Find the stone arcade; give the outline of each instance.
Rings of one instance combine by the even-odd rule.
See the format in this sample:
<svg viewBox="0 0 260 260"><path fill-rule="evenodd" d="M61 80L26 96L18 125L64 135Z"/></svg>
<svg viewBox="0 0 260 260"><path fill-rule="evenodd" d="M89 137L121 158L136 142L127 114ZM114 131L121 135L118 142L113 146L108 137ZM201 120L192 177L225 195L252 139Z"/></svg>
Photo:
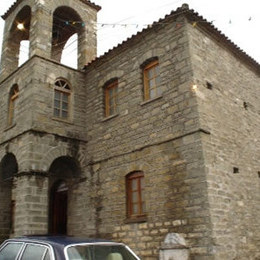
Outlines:
<svg viewBox="0 0 260 260"><path fill-rule="evenodd" d="M0 240L11 236L48 233L107 238L127 243L144 259L156 259L169 249L186 258L195 259L260 259L260 210L260 130L260 65L231 42L209 22L185 5L100 57L96 59L96 17L100 7L87 0L59 0L55 1L17 0L3 16L5 27L2 52L0 84ZM60 64L61 54L67 41L74 33L78 33L78 70ZM18 66L19 47L22 40L28 40L30 44L29 58L23 65Z"/></svg>

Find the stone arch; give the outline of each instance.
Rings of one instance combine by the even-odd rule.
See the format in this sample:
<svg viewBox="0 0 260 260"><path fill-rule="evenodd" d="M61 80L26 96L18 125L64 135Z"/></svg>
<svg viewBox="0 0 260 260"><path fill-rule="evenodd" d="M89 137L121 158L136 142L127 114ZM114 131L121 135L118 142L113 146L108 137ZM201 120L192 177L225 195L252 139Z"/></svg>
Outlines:
<svg viewBox="0 0 260 260"><path fill-rule="evenodd" d="M11 153L6 153L2 159L0 163L0 202L1 200L0 207L0 239L5 239L9 237L10 233L14 232L13 231L14 223L14 218L15 202L12 198L12 189L14 176L18 173L18 164L15 155Z"/></svg>
<svg viewBox="0 0 260 260"><path fill-rule="evenodd" d="M138 58L138 64L139 68L142 64L145 64L145 62L153 58L158 57L156 58L160 59L160 56L164 55L164 49L160 48L154 48L156 49L149 50L139 57Z"/></svg>
<svg viewBox="0 0 260 260"><path fill-rule="evenodd" d="M57 146L51 148L47 151L46 152L41 161L39 165L40 169L41 169L46 172L47 172L50 167L50 166L55 159L61 157L70 157L75 159L73 160L76 160L79 166L85 164L86 157L84 153L85 152L77 152L76 154L74 150L73 152L73 149L68 150L66 146Z"/></svg>
<svg viewBox="0 0 260 260"><path fill-rule="evenodd" d="M120 79L124 74L124 71L122 70L114 70L116 71L112 71L103 77L102 78L99 82L98 86L101 88L103 88L105 84L111 80L112 79L116 79L116 78Z"/></svg>
<svg viewBox="0 0 260 260"><path fill-rule="evenodd" d="M62 157L63 156L67 156L67 152L66 147L62 146L55 146L57 147L53 147L46 152L44 157L42 159L40 163L40 168L44 170L45 171L47 171L52 162L53 162L54 158Z"/></svg>
<svg viewBox="0 0 260 260"><path fill-rule="evenodd" d="M75 181L73 181L81 176L81 170L79 164L76 159L69 156L62 156L53 160L50 166L49 171L49 232L52 234L58 234L67 235L67 218L69 211L73 210L74 206L72 202L72 193Z"/></svg>

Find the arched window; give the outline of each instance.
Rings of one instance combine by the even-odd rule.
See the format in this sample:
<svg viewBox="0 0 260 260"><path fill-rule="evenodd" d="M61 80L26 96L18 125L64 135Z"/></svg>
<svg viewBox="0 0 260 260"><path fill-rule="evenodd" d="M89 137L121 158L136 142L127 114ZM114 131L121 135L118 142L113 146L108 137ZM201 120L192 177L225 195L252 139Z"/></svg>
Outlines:
<svg viewBox="0 0 260 260"><path fill-rule="evenodd" d="M63 79L58 79L55 81L54 96L54 117L60 118L65 120L69 119L70 111L70 103L71 89L67 81Z"/></svg>
<svg viewBox="0 0 260 260"><path fill-rule="evenodd" d="M126 176L126 181L127 201L127 217L130 218L137 218L144 217L146 212L145 203L144 193L145 189L144 175L142 171L136 171L131 173Z"/></svg>
<svg viewBox="0 0 260 260"><path fill-rule="evenodd" d="M160 75L159 64L158 59L153 59L151 62L147 63L143 66L143 72L144 92L144 100L147 100L155 98L161 95L162 93L160 84L161 82Z"/></svg>
<svg viewBox="0 0 260 260"><path fill-rule="evenodd" d="M104 92L105 90L105 115L106 117L111 116L117 113L118 111L118 80L116 79L109 82L109 83L105 85Z"/></svg>
<svg viewBox="0 0 260 260"><path fill-rule="evenodd" d="M19 94L19 88L17 84L15 84L11 89L9 97L9 103L8 120L8 125L12 125L14 122L14 117L17 101Z"/></svg>

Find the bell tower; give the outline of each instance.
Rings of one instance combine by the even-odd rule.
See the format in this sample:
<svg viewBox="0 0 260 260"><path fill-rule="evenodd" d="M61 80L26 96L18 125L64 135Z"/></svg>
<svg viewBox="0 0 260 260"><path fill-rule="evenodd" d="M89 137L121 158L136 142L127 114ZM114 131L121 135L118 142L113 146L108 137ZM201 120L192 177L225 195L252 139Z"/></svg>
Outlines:
<svg viewBox="0 0 260 260"><path fill-rule="evenodd" d="M5 21L5 26L3 40L0 78L3 79L11 73L18 67L19 53L21 41L25 40L29 41L29 59L35 55L60 62L63 49L68 40L72 35L77 34L78 42L78 55L77 60L79 69L96 57L96 38L95 25L97 13L100 9L100 7L87 0L62 0L58 1L48 0L17 0L2 17Z"/></svg>
<svg viewBox="0 0 260 260"><path fill-rule="evenodd" d="M53 233L62 232L62 234L72 232L70 217L76 214L78 206L74 206L73 199L74 183L84 175L81 165L85 165L85 151L87 142L86 137L85 116L86 112L85 103L86 98L85 75L82 71L73 69L61 64L61 56L68 40L77 33L78 69L82 68L96 57L96 35L95 26L98 12L100 7L87 0L17 0L2 17L5 21L0 74L0 202L0 236L0 242L8 237L29 234L45 234L49 231ZM19 55L23 49L22 41L29 41L29 51L28 60L23 65L19 66ZM63 221L62 229L57 227L57 223ZM60 211L56 210L58 204ZM53 215L58 216L58 221Z"/></svg>

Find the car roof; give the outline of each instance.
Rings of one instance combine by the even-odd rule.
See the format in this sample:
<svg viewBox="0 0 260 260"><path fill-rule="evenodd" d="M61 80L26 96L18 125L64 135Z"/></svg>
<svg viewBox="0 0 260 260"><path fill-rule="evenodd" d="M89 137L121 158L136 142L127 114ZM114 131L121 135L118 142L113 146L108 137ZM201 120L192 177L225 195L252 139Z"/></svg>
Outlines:
<svg viewBox="0 0 260 260"><path fill-rule="evenodd" d="M59 236L39 235L33 235L31 236L24 236L16 238L9 239L10 242L10 240L32 242L36 242L47 243L54 246L57 245L61 245L64 247L71 244L88 243L99 243L106 242L117 243L112 241L101 239L87 238L68 236Z"/></svg>

